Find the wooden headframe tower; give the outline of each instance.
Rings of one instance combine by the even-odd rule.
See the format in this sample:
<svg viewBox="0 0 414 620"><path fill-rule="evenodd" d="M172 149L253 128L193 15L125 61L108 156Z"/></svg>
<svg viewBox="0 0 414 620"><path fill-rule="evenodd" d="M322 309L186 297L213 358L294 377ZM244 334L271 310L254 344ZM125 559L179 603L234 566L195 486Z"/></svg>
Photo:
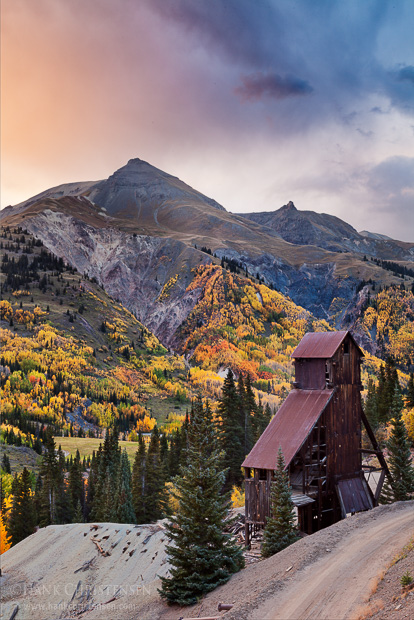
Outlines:
<svg viewBox="0 0 414 620"><path fill-rule="evenodd" d="M299 529L309 534L345 518L347 514L367 510L377 505L385 475L390 476L386 462L363 411L361 400L360 364L363 354L349 331L307 333L292 354L295 366L295 379L292 390L243 463L245 469L246 545L248 545L253 530L263 527L270 514L270 493L279 447L283 452L292 490L293 501L297 508ZM362 466L363 453L376 455L380 467ZM372 445L371 450L363 450L361 446L362 425L364 425ZM378 480L372 489L367 479L374 471Z"/></svg>

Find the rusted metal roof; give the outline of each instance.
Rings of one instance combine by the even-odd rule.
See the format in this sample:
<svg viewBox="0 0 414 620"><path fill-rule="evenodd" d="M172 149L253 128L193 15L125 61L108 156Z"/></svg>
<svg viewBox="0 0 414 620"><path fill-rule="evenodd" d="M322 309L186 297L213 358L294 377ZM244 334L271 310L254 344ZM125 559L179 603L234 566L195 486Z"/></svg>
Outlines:
<svg viewBox="0 0 414 620"><path fill-rule="evenodd" d="M261 468L274 470L276 467L279 445L282 449L287 466L301 447L310 432L328 403L334 390L292 390L288 396L243 463L243 467Z"/></svg>
<svg viewBox="0 0 414 620"><path fill-rule="evenodd" d="M328 359L333 356L347 335L348 333L354 343L362 353L349 331L336 331L334 332L312 332L306 333L292 354L292 358L321 358Z"/></svg>

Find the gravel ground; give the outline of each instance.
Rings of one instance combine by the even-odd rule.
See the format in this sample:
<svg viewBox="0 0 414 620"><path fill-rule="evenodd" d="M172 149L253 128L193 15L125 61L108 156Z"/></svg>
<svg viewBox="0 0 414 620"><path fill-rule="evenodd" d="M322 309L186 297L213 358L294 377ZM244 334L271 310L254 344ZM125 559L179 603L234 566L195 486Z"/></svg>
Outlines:
<svg viewBox="0 0 414 620"><path fill-rule="evenodd" d="M49 620L60 618L81 618L97 620L177 620L181 617L225 616L225 620L304 619L330 618L351 620L364 617L362 607L373 593L373 584L414 534L414 501L378 507L371 511L356 515L303 539L271 558L252 564L232 577L228 583L209 594L197 605L189 608L169 607L160 599L157 590L160 584L158 575L166 575L168 567L165 545L166 538L162 523L141 526L98 523L95 530L91 524L52 526L40 530L1 556L3 575L0 580L2 602L0 618L9 619L15 608L19 607L16 620L28 619ZM399 580L402 573L412 568L412 553L391 568L374 597L383 596L381 588L386 588L386 601L400 591ZM376 614L375 619L414 617L411 605L414 597L410 594L389 609L390 613L401 603L396 616ZM218 602L234 604L232 611L217 613Z"/></svg>
<svg viewBox="0 0 414 620"><path fill-rule="evenodd" d="M410 543L401 554L396 555L402 557L385 571L381 573L372 585L372 593L369 597L366 604L359 611L358 620L380 620L384 619L391 620L414 619L414 581L410 587L402 588L400 581L401 577L408 571L414 580L414 536Z"/></svg>

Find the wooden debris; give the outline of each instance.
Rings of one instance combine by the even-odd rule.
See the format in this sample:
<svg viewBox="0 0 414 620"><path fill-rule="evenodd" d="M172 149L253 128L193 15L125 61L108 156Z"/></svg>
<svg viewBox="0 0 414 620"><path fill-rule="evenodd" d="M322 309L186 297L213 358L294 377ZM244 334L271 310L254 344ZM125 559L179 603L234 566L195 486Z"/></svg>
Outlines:
<svg viewBox="0 0 414 620"><path fill-rule="evenodd" d="M92 558L92 559L86 562L80 567L74 571L74 575L75 574L81 571L85 571L89 569L95 558Z"/></svg>
<svg viewBox="0 0 414 620"><path fill-rule="evenodd" d="M16 605L10 617L10 620L14 620L14 619L16 616L19 610L19 605Z"/></svg>
<svg viewBox="0 0 414 620"><path fill-rule="evenodd" d="M100 553L103 557L106 557L111 555L109 552L104 550L95 539L91 537L90 539L97 547Z"/></svg>

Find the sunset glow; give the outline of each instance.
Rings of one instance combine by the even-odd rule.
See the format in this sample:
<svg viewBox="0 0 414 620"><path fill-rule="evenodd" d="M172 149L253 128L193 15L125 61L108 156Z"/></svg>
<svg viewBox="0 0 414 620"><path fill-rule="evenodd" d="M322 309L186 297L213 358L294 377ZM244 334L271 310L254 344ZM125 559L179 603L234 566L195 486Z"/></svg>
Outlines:
<svg viewBox="0 0 414 620"><path fill-rule="evenodd" d="M59 183L103 179L136 156L186 181L233 212L275 210L292 199L298 209L336 214L359 230L368 229L404 240L412 240L414 195L414 49L412 42L414 3L410 0L393 3L385 1L294 1L212 0L201 2L190 0L3 0L1 5L2 31L1 119L2 207L17 203Z"/></svg>

